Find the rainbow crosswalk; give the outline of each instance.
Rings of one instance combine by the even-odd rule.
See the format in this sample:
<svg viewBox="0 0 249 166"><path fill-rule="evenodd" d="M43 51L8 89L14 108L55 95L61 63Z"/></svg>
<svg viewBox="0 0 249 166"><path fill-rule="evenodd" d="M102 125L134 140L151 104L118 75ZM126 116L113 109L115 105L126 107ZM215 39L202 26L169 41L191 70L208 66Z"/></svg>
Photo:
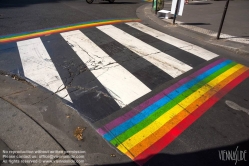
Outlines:
<svg viewBox="0 0 249 166"><path fill-rule="evenodd" d="M196 120L226 94L237 85L249 76L249 71L247 67L229 60L219 59L189 76L183 79L161 92L144 102L125 114L108 123L103 127L97 130L103 137L122 152L141 165L146 162L149 158L163 149L178 136Z"/></svg>

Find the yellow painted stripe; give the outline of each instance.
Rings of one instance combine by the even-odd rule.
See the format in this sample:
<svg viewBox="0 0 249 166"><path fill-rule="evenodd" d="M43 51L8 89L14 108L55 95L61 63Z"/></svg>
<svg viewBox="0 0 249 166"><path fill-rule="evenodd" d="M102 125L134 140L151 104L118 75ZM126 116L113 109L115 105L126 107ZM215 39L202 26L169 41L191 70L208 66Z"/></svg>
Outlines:
<svg viewBox="0 0 249 166"><path fill-rule="evenodd" d="M125 141L124 141L122 145L120 145L117 147L121 152L126 153L132 148L140 142L149 136L156 131L172 118L187 107L197 99L218 84L223 80L238 70L243 67L243 65L237 64L237 65L231 68L205 85L201 87L201 88L190 95L177 105L172 108L149 125L131 137ZM211 88L210 84L211 85L213 86Z"/></svg>

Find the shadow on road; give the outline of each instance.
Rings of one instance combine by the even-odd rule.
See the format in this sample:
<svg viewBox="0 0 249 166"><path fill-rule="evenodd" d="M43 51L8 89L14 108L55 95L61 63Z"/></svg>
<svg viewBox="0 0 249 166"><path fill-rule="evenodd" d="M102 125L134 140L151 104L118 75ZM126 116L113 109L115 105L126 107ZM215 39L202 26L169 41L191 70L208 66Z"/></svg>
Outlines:
<svg viewBox="0 0 249 166"><path fill-rule="evenodd" d="M203 2L205 3L201 2L196 2L198 3L193 2L188 4L189 5L208 5L213 3Z"/></svg>
<svg viewBox="0 0 249 166"><path fill-rule="evenodd" d="M249 165L249 140L245 140L247 141L240 142L236 144L210 149L195 152L189 153L179 154L175 155L171 154L165 154L161 153L154 156L149 156L146 160L150 159L146 164L145 162L144 166L161 166L165 165L172 166L195 166L193 165L200 166L209 166L213 165L222 166L235 166L233 165L240 166L244 166ZM236 152L236 148L238 153L239 152L246 152L245 155L245 161L244 159L240 161L233 160L228 160L226 154L224 157L222 161L221 157L220 159L222 152ZM103 166L133 166L138 165L134 162L129 162L131 163L110 164L102 165ZM226 161L223 160L227 159Z"/></svg>
<svg viewBox="0 0 249 166"><path fill-rule="evenodd" d="M212 25L209 23L181 23L181 25Z"/></svg>

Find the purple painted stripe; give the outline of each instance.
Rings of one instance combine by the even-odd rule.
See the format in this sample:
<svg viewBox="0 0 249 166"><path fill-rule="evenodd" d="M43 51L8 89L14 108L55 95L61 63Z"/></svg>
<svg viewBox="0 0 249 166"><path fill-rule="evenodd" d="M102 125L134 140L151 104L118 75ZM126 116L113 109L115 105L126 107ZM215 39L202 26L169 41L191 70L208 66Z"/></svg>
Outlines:
<svg viewBox="0 0 249 166"><path fill-rule="evenodd" d="M197 71L189 76L184 78L166 89L149 99L125 114L124 115L117 118L105 125L104 127L97 129L97 132L102 135L103 135L115 127L126 121L140 112L144 109L163 97L174 90L178 88L183 84L184 84L193 78L197 77L197 76L213 67L222 62L226 60L223 58L220 59L212 63Z"/></svg>

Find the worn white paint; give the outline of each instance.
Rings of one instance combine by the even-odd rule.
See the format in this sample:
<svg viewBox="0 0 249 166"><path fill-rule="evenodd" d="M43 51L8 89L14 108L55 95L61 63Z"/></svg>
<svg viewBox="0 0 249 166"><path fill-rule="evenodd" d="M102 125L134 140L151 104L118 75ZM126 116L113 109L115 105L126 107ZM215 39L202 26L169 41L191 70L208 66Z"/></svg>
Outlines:
<svg viewBox="0 0 249 166"><path fill-rule="evenodd" d="M123 107L128 104L146 94L151 91L150 89L139 80L123 67L120 65L100 48L79 30L61 33L62 36L69 44L76 53L87 66L95 76L107 90L109 93L121 107Z"/></svg>
<svg viewBox="0 0 249 166"><path fill-rule="evenodd" d="M65 87L61 79L59 74L56 69L51 59L40 38L33 38L35 39L31 39L17 42L17 44L25 76L26 77L47 89L53 92L56 92L56 94L70 102L72 102L72 101L66 89L62 89Z"/></svg>
<svg viewBox="0 0 249 166"><path fill-rule="evenodd" d="M164 53L159 50L140 40L121 30L111 25L107 25L105 26L101 26L97 27L97 28L111 37L126 47L140 56L153 64L162 70L170 75L174 78L192 69L192 67L174 58L169 55Z"/></svg>
<svg viewBox="0 0 249 166"><path fill-rule="evenodd" d="M171 36L156 30L144 25L140 23L133 22L131 23L125 23L128 25L149 35L150 35L162 41L170 44L178 48L195 55L205 60L210 60L218 56L218 55L214 53L200 47L184 41Z"/></svg>
<svg viewBox="0 0 249 166"><path fill-rule="evenodd" d="M244 112L248 114L249 116L249 109L247 109L243 107L242 107L235 103L229 100L226 100L225 103L231 108L235 110Z"/></svg>

